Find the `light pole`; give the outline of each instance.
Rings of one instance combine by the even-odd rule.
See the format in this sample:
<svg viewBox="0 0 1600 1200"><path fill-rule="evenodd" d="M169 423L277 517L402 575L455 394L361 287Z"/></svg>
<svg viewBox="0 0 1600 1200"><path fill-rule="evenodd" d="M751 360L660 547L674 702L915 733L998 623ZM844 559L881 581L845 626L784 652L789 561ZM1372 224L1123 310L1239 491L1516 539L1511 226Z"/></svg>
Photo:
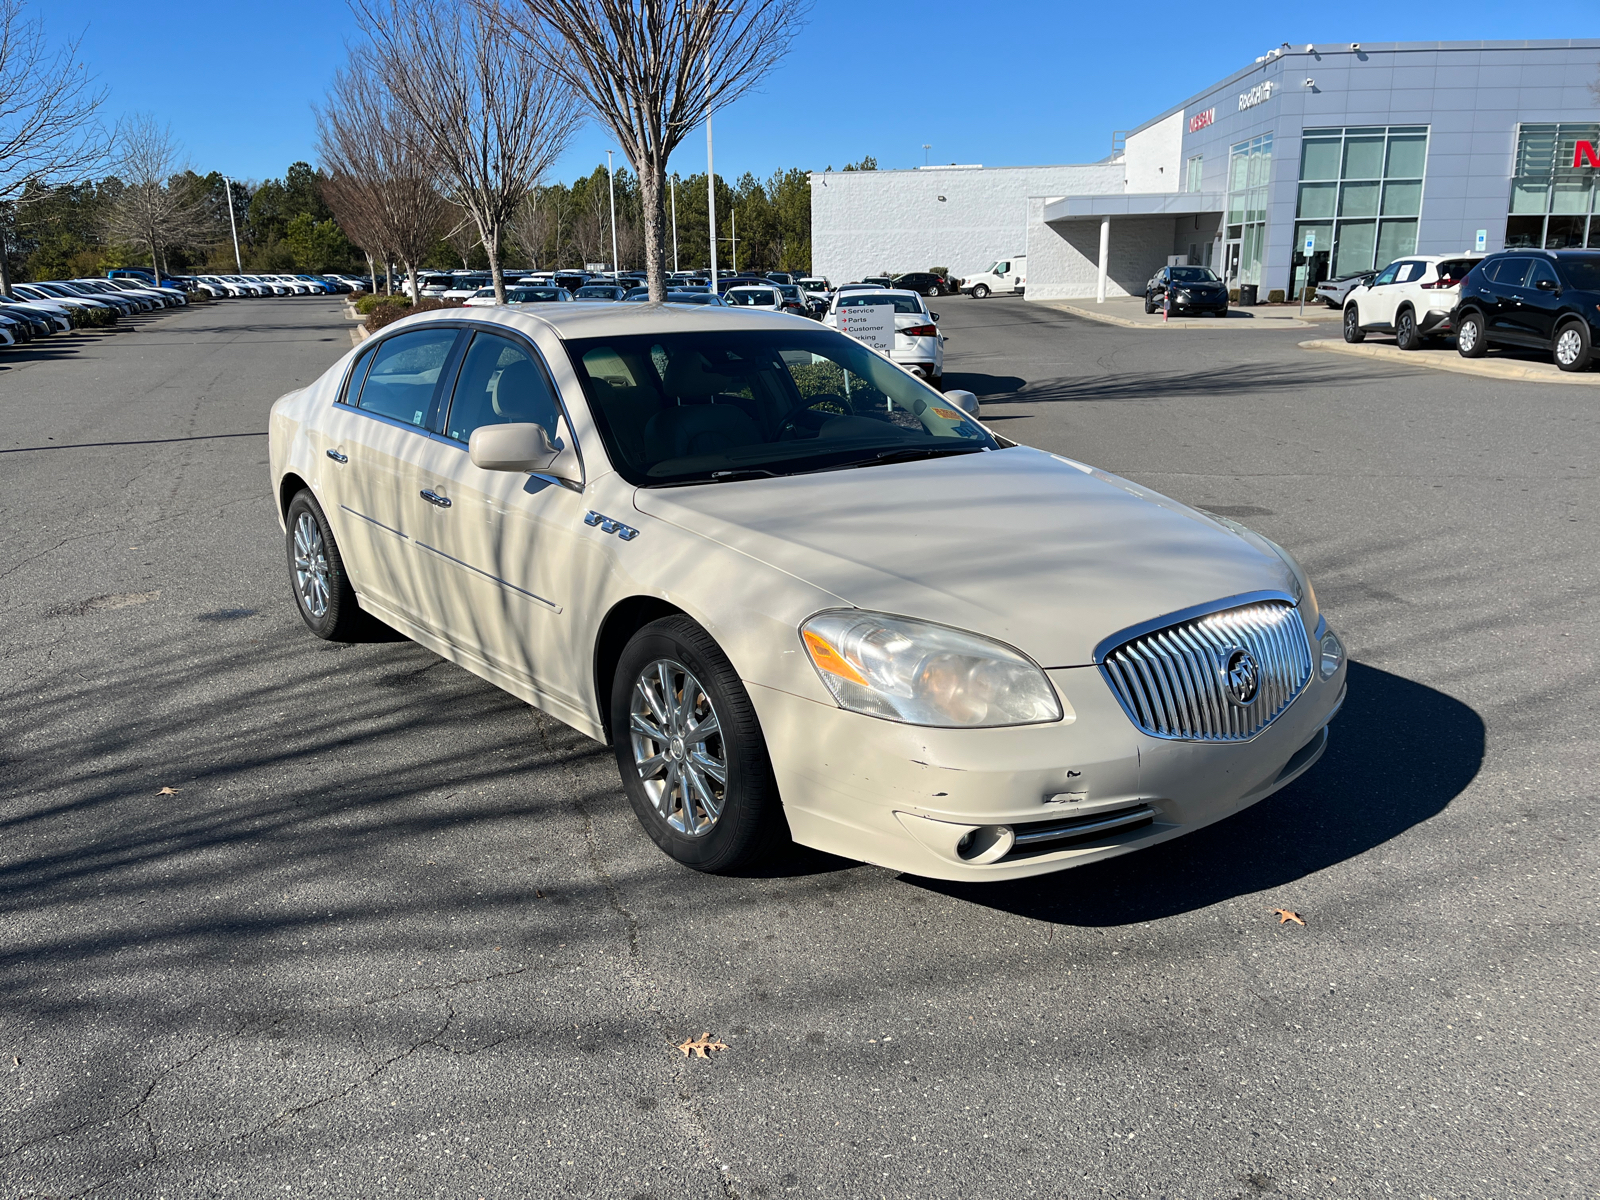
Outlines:
<svg viewBox="0 0 1600 1200"><path fill-rule="evenodd" d="M610 180L610 205L612 250L613 248L612 271L614 278L618 276L620 269L618 260L615 203L614 172L612 165L612 158L614 151L608 149L608 173Z"/></svg>
<svg viewBox="0 0 1600 1200"><path fill-rule="evenodd" d="M715 198L715 179L713 159L711 73L711 54L709 47L705 66L707 108L706 123L707 128L708 204L711 281L711 294L717 295L717 244ZM719 16L733 10L710 8L709 19L714 22Z"/></svg>
<svg viewBox="0 0 1600 1200"><path fill-rule="evenodd" d="M225 191L230 217L230 225L236 256L236 268L242 275L242 258L240 254L237 233L235 216L231 198L231 182L228 177L224 177L225 185Z"/></svg>
<svg viewBox="0 0 1600 1200"><path fill-rule="evenodd" d="M672 217L673 225L674 274L679 273L678 227L676 212L675 190L676 174L675 172L670 179Z"/></svg>
<svg viewBox="0 0 1600 1200"><path fill-rule="evenodd" d="M925 166L928 165L929 159L929 152L931 149L931 144L921 144L925 152Z"/></svg>

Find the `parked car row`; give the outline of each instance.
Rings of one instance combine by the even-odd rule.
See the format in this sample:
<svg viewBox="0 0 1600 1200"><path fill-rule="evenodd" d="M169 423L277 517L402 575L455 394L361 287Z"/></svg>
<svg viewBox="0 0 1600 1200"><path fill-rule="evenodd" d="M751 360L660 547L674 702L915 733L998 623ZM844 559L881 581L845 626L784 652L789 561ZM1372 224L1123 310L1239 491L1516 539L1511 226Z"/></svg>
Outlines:
<svg viewBox="0 0 1600 1200"><path fill-rule="evenodd" d="M1481 358L1491 346L1536 350L1549 355L1560 370L1574 372L1590 369L1600 337L1600 251L1518 249L1491 254L1415 255L1397 260L1348 292L1343 305L1344 341L1359 344L1371 333L1392 333L1400 350L1418 350L1441 337L1453 334L1460 357Z"/></svg>
<svg viewBox="0 0 1600 1200"><path fill-rule="evenodd" d="M0 295L0 345L8 346L26 343L86 325L105 325L137 313L184 306L189 301L181 289L146 287L127 279L98 279L90 278L13 284L10 292Z"/></svg>

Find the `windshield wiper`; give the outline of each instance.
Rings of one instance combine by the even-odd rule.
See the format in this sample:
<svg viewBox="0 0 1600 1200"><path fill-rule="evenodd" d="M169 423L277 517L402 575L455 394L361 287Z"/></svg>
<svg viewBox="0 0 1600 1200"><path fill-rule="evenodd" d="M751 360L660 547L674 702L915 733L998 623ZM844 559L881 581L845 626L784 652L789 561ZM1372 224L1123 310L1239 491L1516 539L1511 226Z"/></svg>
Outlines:
<svg viewBox="0 0 1600 1200"><path fill-rule="evenodd" d="M694 486L709 483L718 483L765 477L777 477L778 473L764 468L738 468L711 472L708 476L667 482L648 486L669 487Z"/></svg>
<svg viewBox="0 0 1600 1200"><path fill-rule="evenodd" d="M863 467L894 462L913 461L930 458L983 452L984 446L962 446L960 447L908 447L880 452L869 459L840 464L844 467Z"/></svg>

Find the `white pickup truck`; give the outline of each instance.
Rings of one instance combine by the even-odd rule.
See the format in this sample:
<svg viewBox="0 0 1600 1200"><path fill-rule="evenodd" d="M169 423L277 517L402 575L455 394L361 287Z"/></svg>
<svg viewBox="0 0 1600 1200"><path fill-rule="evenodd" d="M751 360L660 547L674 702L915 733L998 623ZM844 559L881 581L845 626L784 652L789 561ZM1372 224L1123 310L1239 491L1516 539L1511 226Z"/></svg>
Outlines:
<svg viewBox="0 0 1600 1200"><path fill-rule="evenodd" d="M982 299L992 294L1024 294L1026 281L1027 259L1025 255L996 261L988 270L962 279L961 290L973 298Z"/></svg>

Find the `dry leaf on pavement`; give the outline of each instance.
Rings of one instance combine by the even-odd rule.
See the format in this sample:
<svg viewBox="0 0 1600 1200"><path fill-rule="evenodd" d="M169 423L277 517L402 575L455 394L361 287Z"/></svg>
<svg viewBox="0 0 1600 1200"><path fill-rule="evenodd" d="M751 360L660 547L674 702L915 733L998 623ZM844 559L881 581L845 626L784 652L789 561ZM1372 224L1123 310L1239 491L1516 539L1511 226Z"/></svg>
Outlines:
<svg viewBox="0 0 1600 1200"><path fill-rule="evenodd" d="M709 1057L708 1051L717 1050L724 1050L728 1048L726 1044L719 1041L711 1042L709 1032L703 1032L698 1039L687 1039L677 1046L687 1058L692 1052L704 1060Z"/></svg>
<svg viewBox="0 0 1600 1200"><path fill-rule="evenodd" d="M163 786L157 793L158 796L174 795L178 794L178 789L168 786Z"/></svg>
<svg viewBox="0 0 1600 1200"><path fill-rule="evenodd" d="M1280 918L1280 925L1291 921L1305 927L1306 923L1298 913L1285 909L1275 908L1270 911Z"/></svg>

